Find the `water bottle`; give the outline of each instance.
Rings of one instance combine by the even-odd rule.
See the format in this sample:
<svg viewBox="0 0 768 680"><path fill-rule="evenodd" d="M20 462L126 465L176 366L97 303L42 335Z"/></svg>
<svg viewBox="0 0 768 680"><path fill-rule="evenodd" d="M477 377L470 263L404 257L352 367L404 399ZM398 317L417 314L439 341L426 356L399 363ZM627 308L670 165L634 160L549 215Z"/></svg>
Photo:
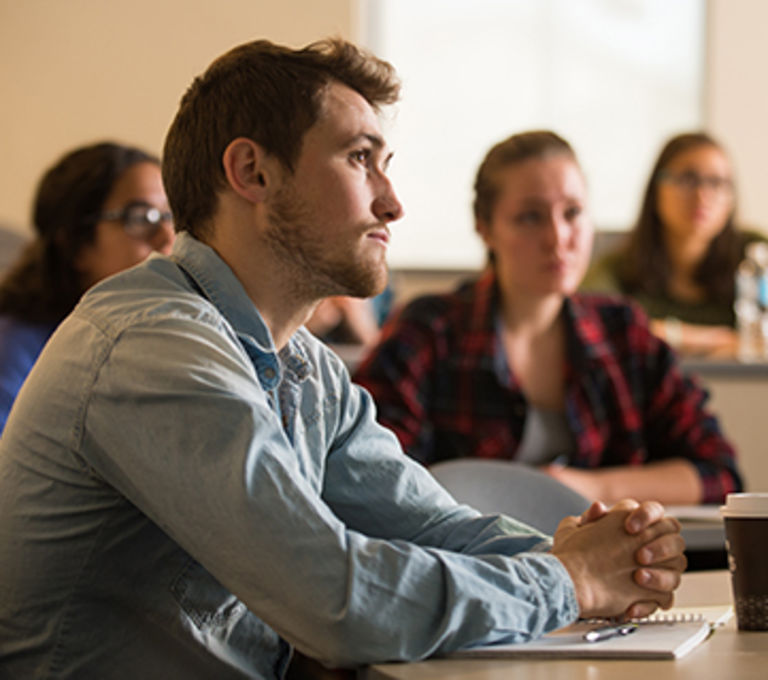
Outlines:
<svg viewBox="0 0 768 680"><path fill-rule="evenodd" d="M738 336L738 359L745 362L755 361L763 356L764 347L762 327L764 314L760 304L760 290L768 281L765 277L768 273L760 263L764 259L759 249L753 247L759 244L750 244L746 250L744 258L737 268L735 279L736 296L734 306ZM765 293L768 299L768 287Z"/></svg>
<svg viewBox="0 0 768 680"><path fill-rule="evenodd" d="M764 360L768 359L768 243L762 242L756 242L748 246L749 256L756 263L758 268L757 277L757 291L760 319L759 323L760 327L760 350L759 354L760 358Z"/></svg>

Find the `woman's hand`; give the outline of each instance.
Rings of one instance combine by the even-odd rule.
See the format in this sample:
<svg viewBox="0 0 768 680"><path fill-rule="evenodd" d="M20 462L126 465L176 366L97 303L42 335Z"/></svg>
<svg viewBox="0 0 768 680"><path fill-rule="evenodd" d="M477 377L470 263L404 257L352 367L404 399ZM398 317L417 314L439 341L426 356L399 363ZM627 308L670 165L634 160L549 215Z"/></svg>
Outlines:
<svg viewBox="0 0 768 680"><path fill-rule="evenodd" d="M726 358L732 358L737 355L738 347L738 335L732 328L722 325L703 325L693 324L675 321L675 333L670 334L669 321L658 319L651 321L651 328L655 335L666 341L679 353L691 356L702 356Z"/></svg>

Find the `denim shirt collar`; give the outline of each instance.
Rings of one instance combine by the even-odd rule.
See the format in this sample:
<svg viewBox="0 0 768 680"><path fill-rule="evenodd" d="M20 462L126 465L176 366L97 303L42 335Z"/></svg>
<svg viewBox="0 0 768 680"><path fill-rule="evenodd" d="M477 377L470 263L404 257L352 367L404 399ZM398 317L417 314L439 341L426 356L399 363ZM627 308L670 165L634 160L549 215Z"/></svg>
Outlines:
<svg viewBox="0 0 768 680"><path fill-rule="evenodd" d="M211 302L232 326L245 350L257 368L261 382L269 389L280 382L281 366L291 373L296 380L303 380L310 374L310 367L306 355L297 339L297 333L290 338L285 348L278 353L268 327L240 281L231 269L213 249L185 232L177 234L170 257L194 282L203 296Z"/></svg>

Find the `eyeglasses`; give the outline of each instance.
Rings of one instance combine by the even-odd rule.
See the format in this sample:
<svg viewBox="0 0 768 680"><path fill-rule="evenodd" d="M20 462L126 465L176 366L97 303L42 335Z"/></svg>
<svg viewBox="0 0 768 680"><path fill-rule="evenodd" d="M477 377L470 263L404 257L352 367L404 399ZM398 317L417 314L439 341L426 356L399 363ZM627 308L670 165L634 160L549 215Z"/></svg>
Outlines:
<svg viewBox="0 0 768 680"><path fill-rule="evenodd" d="M711 192L722 196L726 196L731 194L733 190L733 184L730 178L713 175L707 176L690 171L679 173L674 173L667 171L661 171L658 176L660 181L668 182L680 189L687 192L692 193L696 191L700 188L706 188Z"/></svg>
<svg viewBox="0 0 768 680"><path fill-rule="evenodd" d="M151 206L139 203L132 203L123 208L109 211L102 213L99 219L105 221L120 221L126 233L136 238L145 239L151 238L165 222L172 222L172 214Z"/></svg>

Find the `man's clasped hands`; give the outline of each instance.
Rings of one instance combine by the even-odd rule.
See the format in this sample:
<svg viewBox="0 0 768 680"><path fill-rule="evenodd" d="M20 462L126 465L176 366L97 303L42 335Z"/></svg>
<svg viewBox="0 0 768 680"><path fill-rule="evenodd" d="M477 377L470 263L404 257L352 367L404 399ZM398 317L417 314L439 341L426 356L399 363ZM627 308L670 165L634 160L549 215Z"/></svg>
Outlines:
<svg viewBox="0 0 768 680"><path fill-rule="evenodd" d="M579 517L566 517L555 532L552 552L563 564L574 582L581 618L616 617L637 618L649 615L658 608L669 609L674 599L673 591L678 587L687 564L679 521L665 516L663 507L660 503L624 500L609 508L597 501Z"/></svg>

